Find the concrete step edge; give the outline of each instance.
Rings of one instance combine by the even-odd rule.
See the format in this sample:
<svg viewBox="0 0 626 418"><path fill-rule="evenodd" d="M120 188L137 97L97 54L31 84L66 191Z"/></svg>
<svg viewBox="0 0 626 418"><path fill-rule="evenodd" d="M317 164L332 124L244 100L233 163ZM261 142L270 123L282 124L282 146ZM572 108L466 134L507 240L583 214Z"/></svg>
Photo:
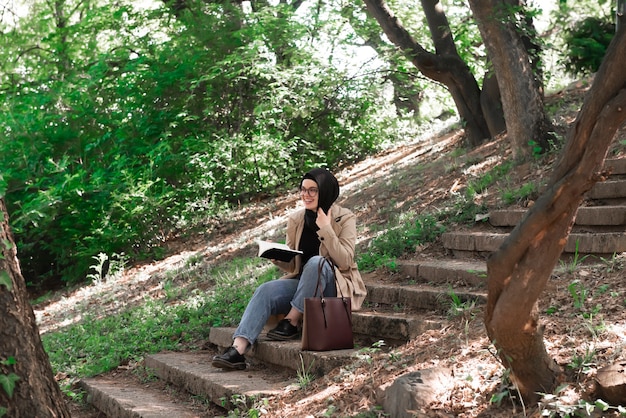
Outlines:
<svg viewBox="0 0 626 418"><path fill-rule="evenodd" d="M442 328L445 322L441 315L430 315L427 317L419 315L400 313L391 314L378 312L375 310L364 312L353 312L353 333L367 336L377 340L405 342L417 337L425 332L429 330ZM376 333L371 331L376 329Z"/></svg>
<svg viewBox="0 0 626 418"><path fill-rule="evenodd" d="M81 380L81 385L88 395L88 402L108 417L125 418L198 418L197 414L191 409L182 404L167 400L161 392L136 385L130 385L113 379L96 377Z"/></svg>
<svg viewBox="0 0 626 418"><path fill-rule="evenodd" d="M587 193L586 197L590 199L616 199L626 197L626 180L622 179L618 179L610 180L610 179L605 181L596 183L591 190Z"/></svg>
<svg viewBox="0 0 626 418"><path fill-rule="evenodd" d="M603 167L611 170L612 174L626 174L626 158L609 158L605 160Z"/></svg>
<svg viewBox="0 0 626 418"><path fill-rule="evenodd" d="M570 234L564 249L563 253L600 254L609 254L626 252L626 232L604 232L584 233L578 232ZM480 253L497 251L508 235L507 233L493 233L464 231L462 232L451 232L442 234L442 243L446 249L454 251L479 252Z"/></svg>
<svg viewBox="0 0 626 418"><path fill-rule="evenodd" d="M468 301L474 301L478 304L482 304L486 302L486 291L470 290L459 287L448 286L447 288L442 286L437 287L420 285L401 285L379 284L367 283L368 295L366 299L366 305L381 304L392 305L396 305L427 312L445 312L449 306L453 296L463 302Z"/></svg>
<svg viewBox="0 0 626 418"><path fill-rule="evenodd" d="M358 347L354 349L328 351L324 352L301 351L301 340L281 342L268 340L263 333L254 346L245 356L249 358L294 370L302 369L303 364L315 374L319 376L326 374L335 368L346 364L353 361L355 353L358 351ZM209 338L209 342L222 350L232 344L232 336L235 330L233 327L214 327L210 329Z"/></svg>
<svg viewBox="0 0 626 418"><path fill-rule="evenodd" d="M211 358L214 353L200 352L192 352L178 353L172 352L150 355L145 358L145 366L150 369L161 379L193 394L206 397L216 404L221 406L228 405L233 395L244 395L248 397L261 397L284 393L295 388L295 379L269 381L251 370L235 371L226 371L211 366Z"/></svg>
<svg viewBox="0 0 626 418"><path fill-rule="evenodd" d="M609 226L626 225L626 206L614 205L609 205L605 206L587 206L579 208L575 222L576 225L592 226ZM507 209L495 210L489 213L489 223L494 226L501 227L513 227L519 223L528 210L527 208L511 208Z"/></svg>
<svg viewBox="0 0 626 418"><path fill-rule="evenodd" d="M399 263L400 273L421 282L429 283L446 284L456 286L474 286L481 287L485 285L486 271L486 264L484 261L451 259L439 259L435 260L405 261Z"/></svg>

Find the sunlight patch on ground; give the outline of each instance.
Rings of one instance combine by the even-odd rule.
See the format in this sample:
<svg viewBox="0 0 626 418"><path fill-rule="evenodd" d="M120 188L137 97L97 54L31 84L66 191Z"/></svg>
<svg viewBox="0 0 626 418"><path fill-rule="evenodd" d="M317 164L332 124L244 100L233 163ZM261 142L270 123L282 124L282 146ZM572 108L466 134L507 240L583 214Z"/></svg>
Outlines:
<svg viewBox="0 0 626 418"><path fill-rule="evenodd" d="M153 298L154 294L162 289L162 280L159 274L179 268L185 264L189 258L195 256L196 252L189 252L185 251L155 263L141 266L124 271L121 275L112 277L99 283L81 287L45 304L34 307L34 311L41 335L79 322L83 319L83 314L88 312L98 315L109 315L120 311L133 303L142 301L146 298ZM156 283L149 282L156 279Z"/></svg>

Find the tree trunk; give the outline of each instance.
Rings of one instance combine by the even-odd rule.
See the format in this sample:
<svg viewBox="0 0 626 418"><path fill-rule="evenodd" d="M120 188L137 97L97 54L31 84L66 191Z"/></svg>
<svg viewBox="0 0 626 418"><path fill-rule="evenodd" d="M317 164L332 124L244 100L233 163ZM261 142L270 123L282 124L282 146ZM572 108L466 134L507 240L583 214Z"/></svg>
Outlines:
<svg viewBox="0 0 626 418"><path fill-rule="evenodd" d="M573 224L576 213L585 193L605 175L600 171L608 150L617 130L626 120L626 74L623 70L623 58L626 54L626 27L614 37L576 120L569 132L565 147L546 190L497 251L491 255L487 263L488 277L488 297L485 316L487 334L496 347L503 365L511 370L511 375L525 402L532 403L536 401L540 393L550 393L555 386L559 369L546 351L543 341L542 327L539 323L537 301L559 258Z"/></svg>
<svg viewBox="0 0 626 418"><path fill-rule="evenodd" d="M545 148L547 143L546 135L550 125L545 115L541 86L534 74L533 61L528 52L519 28L517 26L509 2L502 0L470 0L470 6L477 21L481 35L494 68L500 90L508 135L512 143L513 156L517 158L527 156L532 148L528 145L533 142Z"/></svg>
<svg viewBox="0 0 626 418"><path fill-rule="evenodd" d="M8 226L8 217L4 200L0 198L0 247L1 251L0 262L0 377L5 382L9 382L9 394L0 384L0 411L6 407L6 416L11 418L54 417L70 417L69 411L56 381L46 353L43 348L33 311L28 301L26 286L20 270L14 240Z"/></svg>
<svg viewBox="0 0 626 418"><path fill-rule="evenodd" d="M465 124L465 132L471 146L476 146L492 136L482 113L480 102L480 90L477 82L466 63L460 58L453 44L449 26L441 5L438 0L421 0L431 30L431 34L437 50L436 54L430 53L414 40L391 11L383 0L364 0L368 12L376 19L391 42L403 51L411 61L426 77L439 82L446 86L454 101L460 116Z"/></svg>
<svg viewBox="0 0 626 418"><path fill-rule="evenodd" d="M506 124L502 107L502 102L498 83L495 75L492 71L488 71L484 76L481 94L481 107L490 132L494 136L503 132L506 130Z"/></svg>
<svg viewBox="0 0 626 418"><path fill-rule="evenodd" d="M621 26L624 24L624 17L626 17L626 0L617 0L616 11L616 31L619 31Z"/></svg>

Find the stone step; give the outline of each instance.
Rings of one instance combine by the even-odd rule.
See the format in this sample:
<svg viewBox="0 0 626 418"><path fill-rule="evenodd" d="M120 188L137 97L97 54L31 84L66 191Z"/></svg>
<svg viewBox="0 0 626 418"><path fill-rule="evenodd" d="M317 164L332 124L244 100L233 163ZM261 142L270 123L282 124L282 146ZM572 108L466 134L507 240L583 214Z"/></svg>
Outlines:
<svg viewBox="0 0 626 418"><path fill-rule="evenodd" d="M604 164L604 168L610 170L613 175L626 174L626 158L610 158L605 160Z"/></svg>
<svg viewBox="0 0 626 418"><path fill-rule="evenodd" d="M466 302L473 301L479 304L483 304L486 300L486 292L461 290L452 288L432 287L421 285L395 285L377 284L367 283L368 295L366 301L367 305L370 306L378 303L389 304L397 304L403 307L434 313L438 313L439 319L442 313L447 312L453 300L453 296L461 302Z"/></svg>
<svg viewBox="0 0 626 418"><path fill-rule="evenodd" d="M575 221L576 225L587 226L615 226L626 225L626 206L608 205L610 206L591 206L579 207ZM529 209L523 208L509 208L511 209L494 210L489 213L489 223L494 226L501 227L512 227L518 224Z"/></svg>
<svg viewBox="0 0 626 418"><path fill-rule="evenodd" d="M609 179L609 180L603 182L599 182L595 184L591 190L586 194L587 198L592 199L598 200L603 199L617 199L626 197L626 180L622 179L617 179L613 180Z"/></svg>
<svg viewBox="0 0 626 418"><path fill-rule="evenodd" d="M255 344L253 348L246 354L246 358L261 362L268 363L294 370L302 369L303 364L305 368L318 376L322 376L335 368L343 365L350 361L358 349L335 350L323 352L301 351L301 340L281 342L268 340L263 333ZM210 329L209 342L222 350L232 344L232 338L235 328L227 327L215 327Z"/></svg>
<svg viewBox="0 0 626 418"><path fill-rule="evenodd" d="M606 233L570 233L563 252L568 253L597 254L612 254L626 251L626 232L610 232ZM478 232L464 231L462 232L451 232L442 234L442 242L445 248L454 251L458 255L463 255L459 252L484 253L488 253L497 251L509 234L502 233Z"/></svg>
<svg viewBox="0 0 626 418"><path fill-rule="evenodd" d="M484 286L487 272L485 261L449 259L439 259L435 260L405 261L400 262L400 272L404 275L412 278L420 282L439 284L446 284L458 286L474 286L479 288Z"/></svg>
<svg viewBox="0 0 626 418"><path fill-rule="evenodd" d="M269 380L258 370L226 371L212 367L211 360L213 353L202 351L181 353L173 352L150 355L145 358L145 366L153 372L162 380L196 395L208 398L214 403L227 408L232 405L230 401L234 395L259 398L284 393L294 389L296 382L295 378L282 378L278 376ZM170 417L177 417L177 414Z"/></svg>
<svg viewBox="0 0 626 418"><path fill-rule="evenodd" d="M442 328L444 322L440 315L416 315L404 312L390 313L382 313L373 308L363 312L353 312L353 331L355 334L369 337L370 339L381 340L392 343L399 342L404 343L412 339L417 337L428 330Z"/></svg>
<svg viewBox="0 0 626 418"><path fill-rule="evenodd" d="M171 398L160 391L124 381L120 379L97 377L80 380L81 385L88 395L87 400L107 417L124 418L196 418L200 416L191 407Z"/></svg>

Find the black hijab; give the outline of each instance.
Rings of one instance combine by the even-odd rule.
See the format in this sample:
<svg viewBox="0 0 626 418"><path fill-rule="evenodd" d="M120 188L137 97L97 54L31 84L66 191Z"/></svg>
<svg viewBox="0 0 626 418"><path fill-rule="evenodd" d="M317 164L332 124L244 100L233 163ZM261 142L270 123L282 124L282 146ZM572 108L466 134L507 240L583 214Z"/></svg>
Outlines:
<svg viewBox="0 0 626 418"><path fill-rule="evenodd" d="M302 186L302 181L305 179L309 179L315 181L318 187L318 204L324 211L327 214L330 208L339 196L339 183L333 174L325 168L313 168L304 175L300 185ZM316 231L319 229L315 223L317 216L317 211L306 210L305 219L306 226Z"/></svg>

